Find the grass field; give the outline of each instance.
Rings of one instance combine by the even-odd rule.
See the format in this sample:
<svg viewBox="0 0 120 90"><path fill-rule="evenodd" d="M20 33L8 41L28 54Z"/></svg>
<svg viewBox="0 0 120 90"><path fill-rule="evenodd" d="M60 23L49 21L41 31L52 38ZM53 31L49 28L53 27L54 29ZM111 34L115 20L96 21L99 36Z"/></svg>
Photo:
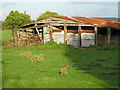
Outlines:
<svg viewBox="0 0 120 90"><path fill-rule="evenodd" d="M117 88L118 86L118 51L117 49L113 50L105 50L107 51L101 50L96 50L96 48L75 48L67 46L63 44L59 45L54 44L50 45L51 44L44 46L37 45L29 46L21 46L9 48L4 48L3 46L2 57L2 82L3 88ZM36 61L32 63L30 58L34 55L40 55L40 54L44 55L44 59L43 60L38 62ZM68 75L62 75L61 77L60 71L61 73L61 68L65 68L67 63L68 64L68 68L67 69ZM24 56L26 55L24 54L28 52L31 53L28 57Z"/></svg>

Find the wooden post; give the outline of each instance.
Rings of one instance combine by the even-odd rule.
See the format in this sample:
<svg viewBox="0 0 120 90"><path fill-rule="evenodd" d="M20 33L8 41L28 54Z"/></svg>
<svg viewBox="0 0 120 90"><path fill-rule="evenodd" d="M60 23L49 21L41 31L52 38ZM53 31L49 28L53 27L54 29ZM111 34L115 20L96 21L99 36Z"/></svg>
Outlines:
<svg viewBox="0 0 120 90"><path fill-rule="evenodd" d="M107 31L108 39L108 44L110 44L111 38L111 28L109 27Z"/></svg>
<svg viewBox="0 0 120 90"><path fill-rule="evenodd" d="M64 22L64 43L67 44L67 29L66 22Z"/></svg>
<svg viewBox="0 0 120 90"><path fill-rule="evenodd" d="M78 29L78 34L80 42L80 48L82 46L81 37L81 26L79 24Z"/></svg>
<svg viewBox="0 0 120 90"><path fill-rule="evenodd" d="M44 40L44 35L43 26L42 29L42 37L43 45L45 45Z"/></svg>
<svg viewBox="0 0 120 90"><path fill-rule="evenodd" d="M98 32L97 26L94 27L95 35L95 44L97 47L97 30Z"/></svg>
<svg viewBox="0 0 120 90"><path fill-rule="evenodd" d="M53 40L52 33L52 26L50 24L50 34L51 42Z"/></svg>

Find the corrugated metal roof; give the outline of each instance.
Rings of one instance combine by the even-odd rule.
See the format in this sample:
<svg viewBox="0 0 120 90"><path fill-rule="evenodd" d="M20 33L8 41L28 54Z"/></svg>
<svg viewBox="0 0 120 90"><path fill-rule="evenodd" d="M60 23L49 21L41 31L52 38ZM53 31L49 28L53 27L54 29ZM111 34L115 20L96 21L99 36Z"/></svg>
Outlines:
<svg viewBox="0 0 120 90"><path fill-rule="evenodd" d="M60 16L54 16L55 18L59 18L73 21L78 22L84 23L92 25L101 26L111 27L120 28L120 22L112 20L104 19L93 17L74 17ZM31 24L35 24L35 22L31 22L33 23L29 23L22 26L20 26L20 28L31 25ZM40 21L35 21L38 22Z"/></svg>
<svg viewBox="0 0 120 90"><path fill-rule="evenodd" d="M55 18L60 18L74 21L79 22L85 23L98 26L107 26L111 27L120 28L120 22L112 20L103 19L94 17L71 17L63 16L59 16Z"/></svg>

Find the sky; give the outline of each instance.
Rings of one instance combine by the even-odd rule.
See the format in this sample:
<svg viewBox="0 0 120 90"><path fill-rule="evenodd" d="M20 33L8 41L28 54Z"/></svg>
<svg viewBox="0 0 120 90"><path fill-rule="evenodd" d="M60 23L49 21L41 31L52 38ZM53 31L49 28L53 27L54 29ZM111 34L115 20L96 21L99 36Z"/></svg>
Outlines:
<svg viewBox="0 0 120 90"><path fill-rule="evenodd" d="M97 0L97 2L94 1L96 0L92 0L91 2L86 1L88 0L84 0L84 2L83 2L79 0L58 0L56 1L54 0L47 2L47 0L37 1L39 0L29 0L29 3L28 0L27 1L19 0L18 1L12 0L1 0L0 5L0 21L4 21L6 17L12 9L13 11L18 10L20 12L24 13L25 10L27 14L30 15L32 20L34 19L35 20L43 13L47 11L56 12L61 15L70 16L77 16L94 17L118 17L118 0L105 0L102 2L102 0ZM105 3L104 1L105 1L106 1ZM109 1L108 3L107 1ZM20 1L22 2L19 2ZM42 2L43 1L45 2Z"/></svg>
<svg viewBox="0 0 120 90"><path fill-rule="evenodd" d="M1 0L1 2L119 2L120 0Z"/></svg>

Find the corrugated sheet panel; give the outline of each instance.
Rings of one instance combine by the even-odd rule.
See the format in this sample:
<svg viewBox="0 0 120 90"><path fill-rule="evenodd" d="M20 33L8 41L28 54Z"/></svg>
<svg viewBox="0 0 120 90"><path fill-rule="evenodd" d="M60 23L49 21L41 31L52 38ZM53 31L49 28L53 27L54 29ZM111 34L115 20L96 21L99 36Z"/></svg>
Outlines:
<svg viewBox="0 0 120 90"><path fill-rule="evenodd" d="M67 33L67 45L79 46L80 44L78 34L71 33Z"/></svg>
<svg viewBox="0 0 120 90"><path fill-rule="evenodd" d="M93 46L95 43L95 34L93 33L81 33L81 37L82 45L81 46L83 47L87 47L92 44Z"/></svg>
<svg viewBox="0 0 120 90"><path fill-rule="evenodd" d="M47 44L45 43L51 40L50 35L50 31L49 27L43 27L44 39L44 43Z"/></svg>
<svg viewBox="0 0 120 90"><path fill-rule="evenodd" d="M56 44L63 43L64 43L64 31L60 32L55 32L52 34L53 38L54 41L58 43Z"/></svg>

